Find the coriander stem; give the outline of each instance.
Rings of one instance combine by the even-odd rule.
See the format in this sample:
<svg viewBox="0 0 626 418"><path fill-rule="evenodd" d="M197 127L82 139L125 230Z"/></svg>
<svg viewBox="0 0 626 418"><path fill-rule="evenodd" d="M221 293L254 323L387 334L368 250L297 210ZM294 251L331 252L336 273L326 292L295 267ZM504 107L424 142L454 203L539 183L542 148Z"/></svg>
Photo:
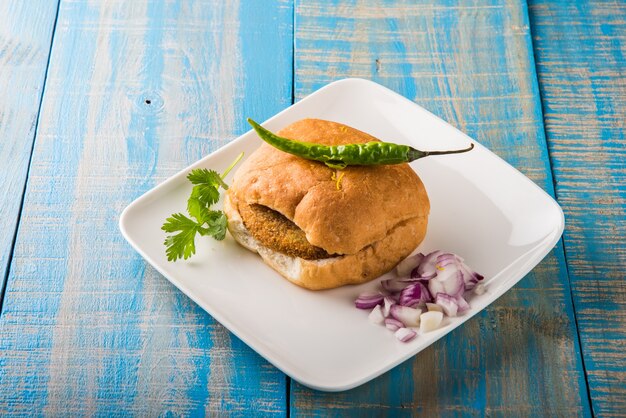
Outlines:
<svg viewBox="0 0 626 418"><path fill-rule="evenodd" d="M244 153L242 151L237 157L231 164L224 172L220 177L222 178L220 179L224 179L234 167L242 158L244 155Z"/></svg>

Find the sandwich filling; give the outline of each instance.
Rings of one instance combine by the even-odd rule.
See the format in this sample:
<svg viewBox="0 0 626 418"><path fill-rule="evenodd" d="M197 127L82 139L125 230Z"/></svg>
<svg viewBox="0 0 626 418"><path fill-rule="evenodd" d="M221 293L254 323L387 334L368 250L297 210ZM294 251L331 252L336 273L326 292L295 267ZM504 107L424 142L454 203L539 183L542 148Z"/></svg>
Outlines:
<svg viewBox="0 0 626 418"><path fill-rule="evenodd" d="M305 232L290 220L278 212L262 205L256 204L251 205L239 203L239 211L244 224L249 233L263 245L272 250L293 257L297 257L309 260L317 260L334 257L322 248L310 244L306 238Z"/></svg>

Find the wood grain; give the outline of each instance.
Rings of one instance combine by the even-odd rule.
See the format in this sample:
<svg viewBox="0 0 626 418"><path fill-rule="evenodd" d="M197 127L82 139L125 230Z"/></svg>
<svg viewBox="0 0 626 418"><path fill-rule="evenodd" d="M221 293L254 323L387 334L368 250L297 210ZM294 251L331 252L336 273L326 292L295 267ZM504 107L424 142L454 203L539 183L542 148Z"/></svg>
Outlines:
<svg viewBox="0 0 626 418"><path fill-rule="evenodd" d="M295 40L295 96L299 98L335 79L351 76L368 78L380 82L430 110L487 146L526 174L549 193L553 194L552 178L543 129L540 100L535 74L527 11L524 3L512 1L394 1L354 0L329 3L322 1L296 1ZM525 279L488 309L416 357L375 380L351 391L331 394L316 392L294 383L291 392L291 411L298 415L341 416L377 416L387 414L437 416L586 416L590 414L574 319L563 249L558 247Z"/></svg>
<svg viewBox="0 0 626 418"><path fill-rule="evenodd" d="M532 0L530 4L535 52L544 110L545 126L553 168L558 199L564 210L567 227L563 237L593 410L597 416L623 416L626 412L626 280L626 153L626 5L622 2L587 1L567 2Z"/></svg>
<svg viewBox="0 0 626 418"><path fill-rule="evenodd" d="M0 104L0 193L2 200L0 207L0 284L0 308L2 305L3 289L16 230L32 147L52 38L53 29L56 19L57 3L52 1L42 2L35 0L18 2L0 2L0 90L2 97Z"/></svg>
<svg viewBox="0 0 626 418"><path fill-rule="evenodd" d="M263 1L263 7L244 1L78 1L62 0L27 190L0 325L0 415L22 416L45 415L153 416L158 415L283 415L286 409L285 376L240 342L150 267L124 241L117 228L118 215L128 203L161 181L245 131L245 115L261 120L291 104L292 5L285 1Z"/></svg>

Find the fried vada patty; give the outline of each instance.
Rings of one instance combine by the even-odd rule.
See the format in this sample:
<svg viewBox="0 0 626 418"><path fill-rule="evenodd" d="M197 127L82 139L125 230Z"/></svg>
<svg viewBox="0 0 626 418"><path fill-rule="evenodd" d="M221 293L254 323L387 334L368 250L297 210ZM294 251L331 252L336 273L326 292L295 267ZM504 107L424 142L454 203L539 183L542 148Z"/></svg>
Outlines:
<svg viewBox="0 0 626 418"><path fill-rule="evenodd" d="M249 205L245 204L239 204L239 210L244 224L252 236L265 246L273 250L292 257L299 257L308 260L317 260L333 257L322 248L314 246L307 241L305 233L294 223L278 212L262 205L256 204Z"/></svg>

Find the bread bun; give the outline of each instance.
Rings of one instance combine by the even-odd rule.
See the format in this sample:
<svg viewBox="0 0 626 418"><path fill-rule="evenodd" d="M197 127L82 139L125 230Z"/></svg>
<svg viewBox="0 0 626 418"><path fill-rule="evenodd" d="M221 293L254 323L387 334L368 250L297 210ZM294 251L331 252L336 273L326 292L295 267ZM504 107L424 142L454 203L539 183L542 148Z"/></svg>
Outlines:
<svg viewBox="0 0 626 418"><path fill-rule="evenodd" d="M398 262L410 254L424 238L430 205L423 183L407 164L378 166L350 166L338 171L318 162L303 159L283 152L264 143L239 168L225 198L224 209L229 221L229 229L234 238L243 246L260 254L264 261L293 283L309 289L324 289L369 281L392 269ZM321 249L329 257L311 260L277 251L262 244L246 226L246 218L240 216L244 205L260 205L278 213L302 230L311 246ZM306 119L294 123L279 131L278 135L296 140L331 145L377 141L374 137L350 127L334 122L312 119Z"/></svg>

